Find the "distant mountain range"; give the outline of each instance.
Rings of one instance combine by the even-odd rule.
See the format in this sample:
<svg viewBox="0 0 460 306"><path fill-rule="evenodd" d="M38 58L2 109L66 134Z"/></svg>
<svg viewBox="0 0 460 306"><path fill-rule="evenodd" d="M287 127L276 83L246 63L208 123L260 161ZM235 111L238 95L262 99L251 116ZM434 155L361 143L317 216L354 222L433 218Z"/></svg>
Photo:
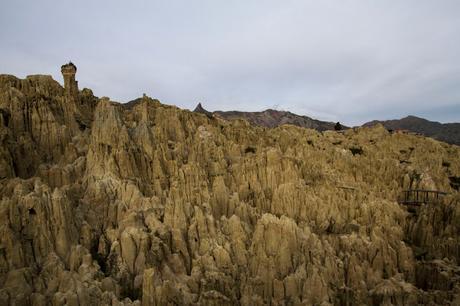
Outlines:
<svg viewBox="0 0 460 306"><path fill-rule="evenodd" d="M284 124L291 124L307 128L315 129L319 131L334 130L336 123L318 120L305 116L299 115L286 111L281 111L269 109L259 112L225 111L221 111L209 112L199 103L193 112L203 113L209 116L215 115L227 120L240 119L245 119L254 125L272 128ZM376 120L366 123L362 126L369 127L379 123L391 130L405 130L418 133L423 135L429 137L452 144L460 145L460 123L448 123L444 124L428 120L414 116L409 116L401 119L382 121ZM345 129L349 127L341 126Z"/></svg>
<svg viewBox="0 0 460 306"><path fill-rule="evenodd" d="M227 120L240 119L245 119L254 125L273 128L285 124L290 124L306 128L315 129L319 131L334 130L336 123L317 120L306 116L299 115L286 111L281 111L269 109L259 112L226 111L220 111L210 112L204 109L200 102L197 106L194 111L195 112L203 113L208 115L216 115ZM344 128L348 127L342 126Z"/></svg>
<svg viewBox="0 0 460 306"><path fill-rule="evenodd" d="M388 129L395 130L407 130L413 132L419 133L425 136L429 137L452 144L460 145L460 123L447 123L443 124L438 122L428 120L414 116L408 116L402 119L381 121L376 120L366 123L362 126L372 126L380 123Z"/></svg>

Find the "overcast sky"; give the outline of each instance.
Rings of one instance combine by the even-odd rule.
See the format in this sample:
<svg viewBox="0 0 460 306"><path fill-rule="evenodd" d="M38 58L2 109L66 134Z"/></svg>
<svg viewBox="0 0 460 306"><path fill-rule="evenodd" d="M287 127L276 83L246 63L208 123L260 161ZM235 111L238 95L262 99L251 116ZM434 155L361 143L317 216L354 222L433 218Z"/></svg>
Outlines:
<svg viewBox="0 0 460 306"><path fill-rule="evenodd" d="M412 114L443 122L460 122L460 1L456 0L380 0L328 0L280 1L230 0L98 1L42 0L38 1L0 0L0 72L23 77L30 74L50 74L61 83L60 65L71 59L78 67L77 77L80 87L92 88L96 96L109 96L113 101L127 102L145 93L164 102L192 110L199 101L209 110L234 110L257 111L269 108L286 110L324 120L339 121L349 125L360 124L373 119L393 119Z"/></svg>

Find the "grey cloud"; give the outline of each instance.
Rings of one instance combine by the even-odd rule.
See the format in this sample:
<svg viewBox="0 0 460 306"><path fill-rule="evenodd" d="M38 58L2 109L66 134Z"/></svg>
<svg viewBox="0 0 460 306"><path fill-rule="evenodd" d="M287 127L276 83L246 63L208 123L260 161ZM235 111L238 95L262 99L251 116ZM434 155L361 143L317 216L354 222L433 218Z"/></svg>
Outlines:
<svg viewBox="0 0 460 306"><path fill-rule="evenodd" d="M371 120L415 114L442 121L460 121L460 60L460 1L430 1L331 1L89 1L19 1L4 3L0 12L0 72L23 76L34 73L48 73L60 80L59 65L71 58L79 67L78 78L81 85L92 88L97 95L105 95L122 102L136 98L144 92L170 104L192 109L199 100L211 110L223 109L258 110L275 106L298 113L328 120L339 120L351 125Z"/></svg>

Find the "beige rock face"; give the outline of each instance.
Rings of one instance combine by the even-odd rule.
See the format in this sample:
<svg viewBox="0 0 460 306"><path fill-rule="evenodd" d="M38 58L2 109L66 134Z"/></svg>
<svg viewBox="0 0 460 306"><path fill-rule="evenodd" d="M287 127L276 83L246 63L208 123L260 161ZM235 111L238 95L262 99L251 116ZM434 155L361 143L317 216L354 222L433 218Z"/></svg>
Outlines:
<svg viewBox="0 0 460 306"><path fill-rule="evenodd" d="M391 134L381 127L323 133L287 125L272 129L252 127L245 121L227 121L165 105L145 96L134 103L125 105L94 97L89 89L78 90L72 67L66 67L66 90L48 76L30 76L23 80L6 75L0 77L0 305L426 305L456 305L460 300L460 195L450 184L449 177L460 177L460 148L415 135ZM412 214L396 202L400 192L409 188L434 189L450 193L436 202L424 205Z"/></svg>

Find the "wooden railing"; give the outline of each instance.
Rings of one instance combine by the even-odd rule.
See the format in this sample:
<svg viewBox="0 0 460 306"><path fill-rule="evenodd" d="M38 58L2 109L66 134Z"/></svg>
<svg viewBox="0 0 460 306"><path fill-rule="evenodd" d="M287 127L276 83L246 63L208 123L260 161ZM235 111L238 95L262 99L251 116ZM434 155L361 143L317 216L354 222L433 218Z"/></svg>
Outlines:
<svg viewBox="0 0 460 306"><path fill-rule="evenodd" d="M427 203L431 203L439 201L443 197L449 193L441 191L435 190L412 189L403 191L402 197L398 199L399 204L420 206L422 204Z"/></svg>

